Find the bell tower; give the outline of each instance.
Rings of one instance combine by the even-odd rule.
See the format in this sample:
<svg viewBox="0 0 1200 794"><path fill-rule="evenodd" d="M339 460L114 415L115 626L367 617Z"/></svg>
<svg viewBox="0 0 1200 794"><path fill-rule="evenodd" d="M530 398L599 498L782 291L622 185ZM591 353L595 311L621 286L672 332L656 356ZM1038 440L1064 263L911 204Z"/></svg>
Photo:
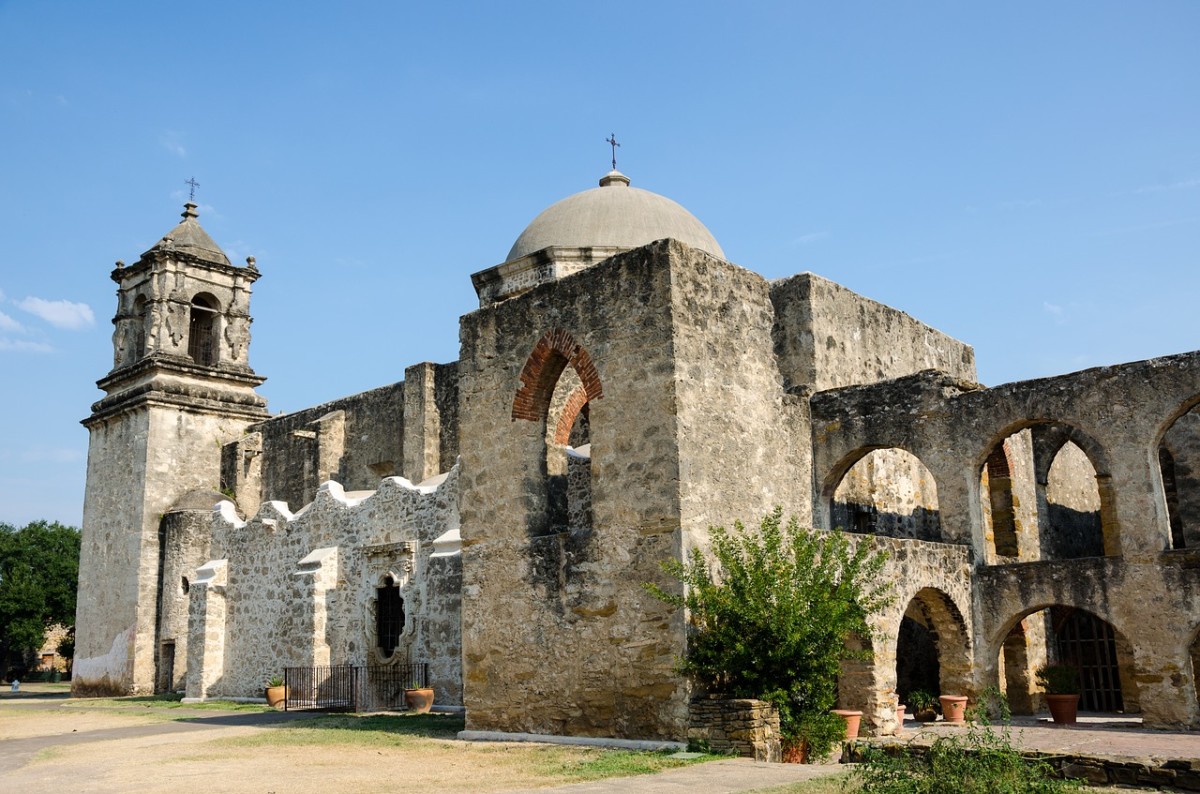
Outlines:
<svg viewBox="0 0 1200 794"><path fill-rule="evenodd" d="M164 556L180 551L161 547L163 517L185 496L206 492L219 499L221 445L242 435L248 426L267 417L265 400L254 391L265 380L252 370L248 360L251 287L260 275L251 256L244 267L234 265L198 222L197 206L188 202L180 223L129 267L119 261L111 276L118 286L113 338L113 367L97 384L106 393L83 422L90 434L83 522L75 654L72 691L77 695L149 693L154 690L160 589L181 584L160 582ZM194 541L207 546L207 535Z"/></svg>

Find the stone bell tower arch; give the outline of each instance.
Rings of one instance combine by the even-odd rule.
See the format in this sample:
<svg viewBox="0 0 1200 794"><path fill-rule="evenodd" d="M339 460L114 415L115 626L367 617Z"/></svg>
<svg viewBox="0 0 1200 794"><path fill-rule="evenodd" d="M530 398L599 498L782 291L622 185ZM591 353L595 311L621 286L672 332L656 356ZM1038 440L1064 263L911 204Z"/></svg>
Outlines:
<svg viewBox="0 0 1200 794"><path fill-rule="evenodd" d="M83 422L90 435L84 509L72 692L77 695L134 694L154 691L159 649L159 598L164 557L206 560L208 532L190 534L194 549L163 549L161 541L165 516L186 493L219 491L221 445L240 436L248 426L267 417L266 402L254 389L266 379L253 372L248 361L251 286L260 276L252 257L244 267L233 264L197 221L196 205L188 202L180 223L129 267L119 261L111 276L118 286L113 338L113 369L96 384L107 393Z"/></svg>

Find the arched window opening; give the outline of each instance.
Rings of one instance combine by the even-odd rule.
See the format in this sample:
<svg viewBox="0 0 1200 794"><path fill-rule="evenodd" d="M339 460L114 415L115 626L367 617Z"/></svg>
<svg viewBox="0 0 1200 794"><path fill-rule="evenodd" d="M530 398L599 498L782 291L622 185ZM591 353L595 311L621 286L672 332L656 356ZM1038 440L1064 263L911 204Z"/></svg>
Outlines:
<svg viewBox="0 0 1200 794"><path fill-rule="evenodd" d="M1171 548L1200 547L1200 405L1178 418L1168 429L1159 445L1158 456L1169 523Z"/></svg>
<svg viewBox="0 0 1200 794"><path fill-rule="evenodd" d="M1042 555L1054 559L1067 559L1105 555L1104 540L1101 522L1101 504L1095 469L1081 448L1069 440L1058 451L1049 470L1045 490L1049 532L1043 532Z"/></svg>
<svg viewBox="0 0 1200 794"><path fill-rule="evenodd" d="M901 448L872 450L847 471L834 492L831 510L832 525L855 533L934 541L943 541L938 505L936 483L932 474L917 457Z"/></svg>
<svg viewBox="0 0 1200 794"><path fill-rule="evenodd" d="M390 574L385 579L381 587L377 587L376 618L377 646L381 654L386 658L391 657L399 644L405 621L405 606L400 589Z"/></svg>
<svg viewBox="0 0 1200 794"><path fill-rule="evenodd" d="M188 353L195 363L205 366L213 366L217 363L218 347L217 333L218 319L218 308L216 300L210 296L201 294L193 298L191 305L189 327Z"/></svg>
<svg viewBox="0 0 1200 794"><path fill-rule="evenodd" d="M989 514L995 551L998 557L1019 558L1019 546L1017 538L1017 527L1011 468L1006 447L1006 443L1002 442L993 449L985 465L986 492L990 507Z"/></svg>
<svg viewBox="0 0 1200 794"><path fill-rule="evenodd" d="M987 545L985 549L988 564L1086 557L1120 553L1118 531L1113 510L1111 478L1096 467L1103 463L1103 451L1090 439L1076 429L1066 425L1042 422L1011 433L991 447L980 468L981 517Z"/></svg>
<svg viewBox="0 0 1200 794"><path fill-rule="evenodd" d="M1164 445L1159 447L1159 462L1168 514L1171 537L1171 548L1176 549L1185 548L1187 544L1183 531L1183 524L1180 509L1177 479L1176 475L1174 457Z"/></svg>
<svg viewBox="0 0 1200 794"><path fill-rule="evenodd" d="M1010 435L996 444L990 451L981 472L980 483L981 511L985 536L989 542L987 549L989 563L1035 560L1041 558L1038 545L1037 502L1032 434L1028 428Z"/></svg>

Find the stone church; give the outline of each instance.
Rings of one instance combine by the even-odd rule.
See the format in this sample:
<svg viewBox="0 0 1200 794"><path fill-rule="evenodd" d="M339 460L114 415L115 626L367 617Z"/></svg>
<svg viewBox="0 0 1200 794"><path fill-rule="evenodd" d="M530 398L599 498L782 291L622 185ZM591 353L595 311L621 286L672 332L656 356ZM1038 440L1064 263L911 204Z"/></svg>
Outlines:
<svg viewBox="0 0 1200 794"><path fill-rule="evenodd" d="M521 232L502 263L471 275L480 307L461 318L458 361L410 365L401 381L286 415L269 416L249 359L251 289L261 275L253 258L233 265L186 205L182 221L131 265L117 264L112 368L97 384L105 393L84 422L90 433L73 690L76 695L184 691L189 698L261 697L264 680L286 668L426 662L439 705L465 708L468 729L636 739L683 739L687 733L692 692L672 670L688 641L684 619L645 593L643 582L667 583L659 565L705 545L708 526L754 521L777 505L819 530L840 527L888 550L896 603L874 619L871 662L846 663L838 690L843 707L863 709L870 731L894 730L897 703L915 689L970 696L1001 685L1017 712L1042 708L1032 671L1051 660L1077 665L1084 676L1084 710L1140 715L1146 725L1200 727L1195 664L1200 648L1200 351L987 388L977 384L973 349L907 315L808 272L772 282L727 260L719 244L693 214L613 170L594 187L552 204Z"/></svg>

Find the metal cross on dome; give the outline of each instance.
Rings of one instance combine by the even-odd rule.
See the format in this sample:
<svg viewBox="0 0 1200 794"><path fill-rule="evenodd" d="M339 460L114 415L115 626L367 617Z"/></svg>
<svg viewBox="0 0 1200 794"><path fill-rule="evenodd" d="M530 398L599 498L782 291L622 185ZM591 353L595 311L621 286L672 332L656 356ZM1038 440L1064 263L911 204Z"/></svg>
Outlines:
<svg viewBox="0 0 1200 794"><path fill-rule="evenodd" d="M190 188L189 201L194 202L195 189L201 185L195 180L193 175L189 180L185 180L185 184L189 184Z"/></svg>
<svg viewBox="0 0 1200 794"><path fill-rule="evenodd" d="M615 151L621 144L616 141L615 133L611 133L606 142L610 144L612 148L612 169L616 171L616 164Z"/></svg>

